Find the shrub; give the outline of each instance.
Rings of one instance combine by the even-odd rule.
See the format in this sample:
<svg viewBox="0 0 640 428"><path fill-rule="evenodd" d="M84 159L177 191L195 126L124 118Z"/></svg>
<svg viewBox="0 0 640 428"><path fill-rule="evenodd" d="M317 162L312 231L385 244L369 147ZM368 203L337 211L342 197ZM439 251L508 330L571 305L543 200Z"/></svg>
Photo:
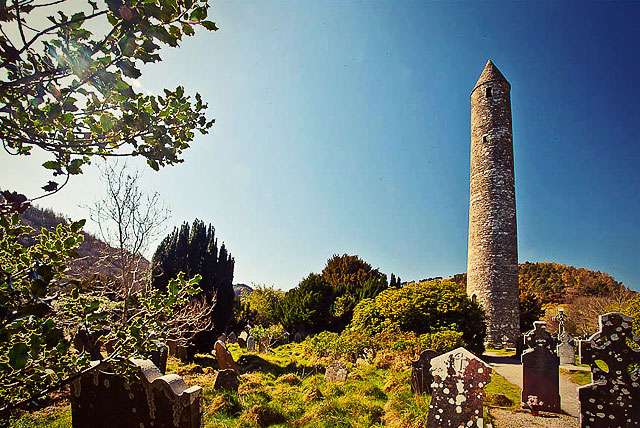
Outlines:
<svg viewBox="0 0 640 428"><path fill-rule="evenodd" d="M407 332L411 331L420 334L451 330L461 332L466 347L473 352L482 353L485 334L484 315L479 305L471 301L457 284L444 280L433 280L408 284L401 288L386 289L373 299L364 299L355 308L350 329L370 335L379 333L386 330ZM454 340L452 336L447 336L447 340ZM444 340L445 336L437 338Z"/></svg>
<svg viewBox="0 0 640 428"><path fill-rule="evenodd" d="M463 333L461 332L449 330L444 330L437 332L424 334L419 336L418 341L420 350L432 349L438 353L444 353L465 345L463 338Z"/></svg>

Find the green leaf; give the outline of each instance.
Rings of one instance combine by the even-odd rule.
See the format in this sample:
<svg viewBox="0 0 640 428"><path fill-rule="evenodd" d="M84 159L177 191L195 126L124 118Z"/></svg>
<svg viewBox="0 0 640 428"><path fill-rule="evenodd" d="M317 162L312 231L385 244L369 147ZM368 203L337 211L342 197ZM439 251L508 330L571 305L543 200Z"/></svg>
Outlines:
<svg viewBox="0 0 640 428"><path fill-rule="evenodd" d="M147 159L147 163L150 167L156 171L160 170L159 169L159 166L157 162L157 161L151 159Z"/></svg>
<svg viewBox="0 0 640 428"><path fill-rule="evenodd" d="M81 230L81 228L85 225L86 221L85 219L82 219L71 223L70 227L73 232L77 232Z"/></svg>
<svg viewBox="0 0 640 428"><path fill-rule="evenodd" d="M60 169L60 163L56 161L47 161L43 163L42 166L47 169L54 170Z"/></svg>
<svg viewBox="0 0 640 428"><path fill-rule="evenodd" d="M190 15L190 20L195 21L200 21L204 20L207 16L207 9L204 5L199 7L195 8Z"/></svg>
<svg viewBox="0 0 640 428"><path fill-rule="evenodd" d="M28 354L29 348L26 343L19 342L19 343L14 344L8 354L10 366L17 370L19 370L25 367L27 363L28 359Z"/></svg>
<svg viewBox="0 0 640 428"><path fill-rule="evenodd" d="M199 23L202 25L207 29L211 31L216 31L219 29L215 23L211 21L203 21Z"/></svg>
<svg viewBox="0 0 640 428"><path fill-rule="evenodd" d="M106 131L108 131L112 129L114 125L113 117L109 114L102 114L100 118L100 124L102 128Z"/></svg>

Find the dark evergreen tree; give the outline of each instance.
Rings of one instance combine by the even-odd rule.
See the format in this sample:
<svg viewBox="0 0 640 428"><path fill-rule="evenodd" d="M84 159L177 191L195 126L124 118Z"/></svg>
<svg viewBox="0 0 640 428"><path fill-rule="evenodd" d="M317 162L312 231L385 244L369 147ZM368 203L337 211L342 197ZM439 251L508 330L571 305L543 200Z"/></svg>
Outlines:
<svg viewBox="0 0 640 428"><path fill-rule="evenodd" d="M219 248L215 233L215 228L211 225L206 226L203 221L196 219L191 226L186 222L176 228L161 241L152 259L153 272L152 285L157 288L165 290L170 279L175 277L182 270L188 278L199 273L202 277L200 284L204 295L209 302L214 302L213 313L213 329L200 335L195 339L198 350L213 346L213 340L217 335L225 330L233 314L234 297L233 284L234 260L223 243Z"/></svg>

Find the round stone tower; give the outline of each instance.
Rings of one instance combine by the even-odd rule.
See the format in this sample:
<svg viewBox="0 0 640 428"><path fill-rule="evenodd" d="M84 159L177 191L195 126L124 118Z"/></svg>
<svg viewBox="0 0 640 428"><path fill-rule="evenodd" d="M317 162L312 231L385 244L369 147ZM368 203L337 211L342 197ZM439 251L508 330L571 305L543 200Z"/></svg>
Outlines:
<svg viewBox="0 0 640 428"><path fill-rule="evenodd" d="M487 346L498 347L502 345L516 346L520 344L519 311L519 294L517 278L518 261L517 252L516 217L511 105L510 100L510 84L493 63L489 59L471 93L471 140L469 228L468 245L467 292L471 299L479 302L485 310L487 327Z"/></svg>

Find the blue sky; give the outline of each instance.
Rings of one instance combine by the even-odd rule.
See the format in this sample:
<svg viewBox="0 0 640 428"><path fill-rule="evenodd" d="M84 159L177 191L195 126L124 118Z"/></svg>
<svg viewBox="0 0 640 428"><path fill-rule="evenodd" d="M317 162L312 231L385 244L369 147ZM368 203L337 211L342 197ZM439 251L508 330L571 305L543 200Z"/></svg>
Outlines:
<svg viewBox="0 0 640 428"><path fill-rule="evenodd" d="M640 173L638 166L640 159L640 58L636 51L640 33L640 3L585 3L559 2L503 3L387 2L217 1L209 12L221 29L216 33L200 32L177 49L163 51L163 62L146 68L140 82L142 89L153 92L180 84L204 96L217 123L212 134L199 139L186 154L184 165L144 173L145 188L159 191L174 213L171 226L196 217L213 223L236 259L236 282L272 284L288 290L308 273L319 270L333 253L356 253L386 273L395 272L405 280L458 273L466 270L469 161L469 93L488 58L492 59L512 84L513 120L520 261L553 261L605 271L634 288L640 290ZM88 216L82 207L103 193L93 170L59 194L43 201L44 205L80 218ZM11 160L3 153L0 157L5 185L28 193L42 184L38 155L32 160Z"/></svg>

